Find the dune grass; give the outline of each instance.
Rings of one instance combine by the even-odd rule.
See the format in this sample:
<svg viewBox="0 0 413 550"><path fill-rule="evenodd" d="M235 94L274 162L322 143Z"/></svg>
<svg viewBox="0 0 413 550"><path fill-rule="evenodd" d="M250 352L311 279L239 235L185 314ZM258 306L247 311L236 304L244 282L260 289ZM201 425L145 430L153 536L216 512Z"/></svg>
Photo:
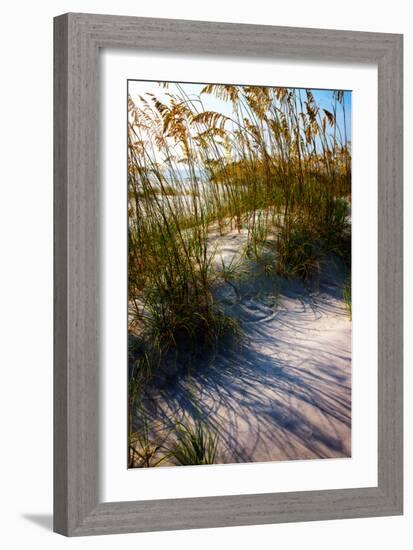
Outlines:
<svg viewBox="0 0 413 550"><path fill-rule="evenodd" d="M235 266L223 265L221 271L214 268L215 249L208 238L212 227L218 227L219 232L247 229L248 237L244 255L253 261L259 262L265 250L267 270L287 278L299 277L306 281L319 270L324 259L330 255L340 255L350 271L351 145L344 129L337 122L339 109L345 120L346 110L343 91L331 91L331 110L319 108L310 90L250 86L206 85L198 97L188 96L183 85L176 85L173 93L141 96L135 104L130 96L128 104L128 263L129 331L139 339L139 353L135 353L138 371L146 373L146 380L173 356L175 362L191 361L218 346L220 341L239 330L236 321L228 317L214 298L213 289L219 278L230 278L236 273ZM201 427L196 425L193 431L181 427L179 463L199 459L196 448L204 446L209 460L214 457L209 436L201 433ZM232 116L203 109L202 100L208 93L231 104ZM147 466L152 460L151 451L145 450L143 461ZM348 290L344 290L344 301L351 304ZM144 440L141 447L148 449Z"/></svg>
<svg viewBox="0 0 413 550"><path fill-rule="evenodd" d="M170 455L177 465L191 465L214 464L217 450L218 435L212 432L208 424L197 419L193 425L180 422L176 424L176 432L177 440L170 451Z"/></svg>
<svg viewBox="0 0 413 550"><path fill-rule="evenodd" d="M170 419L169 428L162 435L162 439L152 433L146 410L142 400L142 380L134 376L130 376L128 392L129 396L128 468L158 467L165 463L177 465L192 465L213 464L215 460L218 440L218 432L212 430L206 421L202 420L198 409L194 421L187 418L177 421Z"/></svg>

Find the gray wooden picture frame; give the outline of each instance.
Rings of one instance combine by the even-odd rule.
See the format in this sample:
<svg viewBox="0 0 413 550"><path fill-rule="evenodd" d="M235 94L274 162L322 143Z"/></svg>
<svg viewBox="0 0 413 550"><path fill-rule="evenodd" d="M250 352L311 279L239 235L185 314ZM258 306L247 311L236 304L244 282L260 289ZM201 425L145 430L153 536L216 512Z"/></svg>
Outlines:
<svg viewBox="0 0 413 550"><path fill-rule="evenodd" d="M243 525L403 514L402 374L402 35L390 34L280 27L82 14L65 14L54 19L54 376L54 531L70 536ZM126 502L101 502L99 494L99 325L100 297L99 278L100 260L99 109L99 50L105 48L133 48L145 51L276 58L376 64L378 68L378 401L378 487L363 488Z"/></svg>

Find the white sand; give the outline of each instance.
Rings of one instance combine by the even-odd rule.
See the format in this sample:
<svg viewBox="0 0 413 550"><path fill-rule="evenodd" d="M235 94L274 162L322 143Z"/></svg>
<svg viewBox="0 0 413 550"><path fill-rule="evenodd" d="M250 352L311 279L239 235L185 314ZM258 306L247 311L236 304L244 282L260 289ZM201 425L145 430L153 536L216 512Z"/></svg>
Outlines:
<svg viewBox="0 0 413 550"><path fill-rule="evenodd" d="M197 408L210 425L220 432L217 462L223 463L340 457L351 456L351 323L341 297L342 272L331 264L321 272L316 289L312 292L299 281L281 281L274 276L264 274L262 269L228 283L222 282L215 292L228 314L239 319L245 335L240 344L224 348L209 364L194 366L189 374L178 376L162 389L154 389L148 411L157 432L161 434L171 418L194 417ZM239 260L239 249L246 241L245 233L232 232L223 237L215 236L217 266L221 265L221 257L228 266L232 259ZM251 268L248 262L244 261L245 269Z"/></svg>

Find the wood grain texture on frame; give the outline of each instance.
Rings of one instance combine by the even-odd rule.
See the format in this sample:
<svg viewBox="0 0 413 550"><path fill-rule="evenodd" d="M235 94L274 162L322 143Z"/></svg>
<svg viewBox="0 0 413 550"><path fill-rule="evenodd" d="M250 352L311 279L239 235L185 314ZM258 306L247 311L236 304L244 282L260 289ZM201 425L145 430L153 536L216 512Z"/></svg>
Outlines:
<svg viewBox="0 0 413 550"><path fill-rule="evenodd" d="M288 522L402 514L403 505L402 382L402 35L191 21L82 14L65 14L54 19L54 31L54 300L54 528L56 532L70 536ZM148 52L169 52L211 55L299 59L378 64L378 209L378 313L378 487L146 501L101 503L99 497L99 445L100 229L99 139L98 103L99 87L98 56L102 47L137 49Z"/></svg>

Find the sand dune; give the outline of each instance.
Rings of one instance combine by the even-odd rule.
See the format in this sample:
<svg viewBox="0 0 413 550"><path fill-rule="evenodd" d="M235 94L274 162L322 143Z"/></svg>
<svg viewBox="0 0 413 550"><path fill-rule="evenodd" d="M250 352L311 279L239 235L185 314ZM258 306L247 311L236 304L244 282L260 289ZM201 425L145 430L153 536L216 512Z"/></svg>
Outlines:
<svg viewBox="0 0 413 550"><path fill-rule="evenodd" d="M240 342L222 347L213 358L208 358L173 379L162 387L152 387L146 401L146 410L157 438L167 433L170 419L195 418L198 413L220 434L216 462L224 463L343 457L351 456L351 323L342 299L343 270L331 260L323 267L317 280L308 285L298 280L286 281L266 272L262 266L255 266L244 260L242 265L243 275L228 282L223 281L214 289L215 295L228 315L238 319L244 335ZM232 232L223 237L214 236L217 266L240 260L239 252L246 239L245 233Z"/></svg>

